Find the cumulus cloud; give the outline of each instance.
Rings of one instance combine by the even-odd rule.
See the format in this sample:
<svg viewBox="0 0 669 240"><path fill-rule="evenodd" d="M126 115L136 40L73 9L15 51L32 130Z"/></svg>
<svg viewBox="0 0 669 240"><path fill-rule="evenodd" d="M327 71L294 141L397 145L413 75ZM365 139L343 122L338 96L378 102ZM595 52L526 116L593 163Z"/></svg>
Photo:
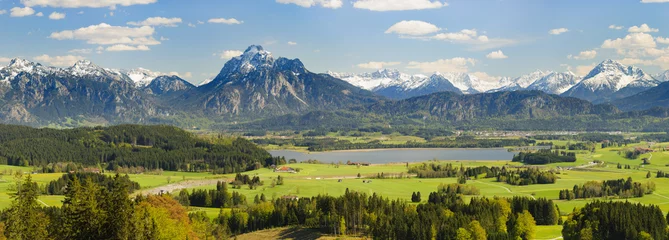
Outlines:
<svg viewBox="0 0 669 240"><path fill-rule="evenodd" d="M424 35L437 32L441 30L435 25L427 22L412 20L407 21L402 21L397 23L393 25L385 31L386 34L395 33L401 35L410 35L415 36Z"/></svg>
<svg viewBox="0 0 669 240"><path fill-rule="evenodd" d="M372 11L395 11L412 10L435 9L445 7L449 5L445 2L430 0L358 0L353 3L354 8L371 10Z"/></svg>
<svg viewBox="0 0 669 240"><path fill-rule="evenodd" d="M181 78L190 78L192 77L192 73L190 72L181 73L177 72L170 72L167 74L165 75L170 75L177 76Z"/></svg>
<svg viewBox="0 0 669 240"><path fill-rule="evenodd" d="M604 48L623 50L632 49L653 48L657 47L653 37L646 33L631 33L624 37L625 38L609 39L605 40L601 47Z"/></svg>
<svg viewBox="0 0 669 240"><path fill-rule="evenodd" d="M70 52L68 53L83 54L89 54L93 52L93 49L73 49L67 52Z"/></svg>
<svg viewBox="0 0 669 240"><path fill-rule="evenodd" d="M456 58L446 59L441 59L431 62L417 62L415 61L409 62L407 68L412 69L419 69L422 73L445 72L467 72L470 66L475 66L476 60L469 58L465 58L460 57Z"/></svg>
<svg viewBox="0 0 669 240"><path fill-rule="evenodd" d="M386 68L390 66L395 66L401 64L401 62L368 62L366 63L361 63L357 65L358 68L371 69L381 69Z"/></svg>
<svg viewBox="0 0 669 240"><path fill-rule="evenodd" d="M53 12L49 15L49 19L56 20L60 20L65 18L66 16L66 14L65 13Z"/></svg>
<svg viewBox="0 0 669 240"><path fill-rule="evenodd" d="M570 59L583 60L593 59L595 58L597 54L596 50L586 50L588 51L583 51L581 52L577 55L568 55L569 60Z"/></svg>
<svg viewBox="0 0 669 240"><path fill-rule="evenodd" d="M7 11L3 9L0 9L0 15L3 15L7 13Z"/></svg>
<svg viewBox="0 0 669 240"><path fill-rule="evenodd" d="M551 29L549 32L549 34L554 35L559 35L563 33L565 33L569 31L567 28L559 28L555 29Z"/></svg>
<svg viewBox="0 0 669 240"><path fill-rule="evenodd" d="M38 6L43 7L66 8L103 8L108 7L113 10L115 9L117 5L122 6L140 5L144 5L154 3L158 0L94 0L21 0L21 3L26 6L31 7Z"/></svg>
<svg viewBox="0 0 669 240"><path fill-rule="evenodd" d="M82 40L89 44L106 45L115 45L119 44L128 45L157 45L161 43L152 36L155 31L153 27L145 26L135 28L133 27L113 26L102 22L101 24L85 27L74 30L69 30L51 33L50 38L58 40Z"/></svg>
<svg viewBox="0 0 669 240"><path fill-rule="evenodd" d="M610 29L619 30L623 29L624 27L625 26L610 25L608 28Z"/></svg>
<svg viewBox="0 0 669 240"><path fill-rule="evenodd" d="M223 18L213 18L208 20L209 23L216 23L232 25L235 24L242 24L243 22L244 21L240 21L234 18L227 19Z"/></svg>
<svg viewBox="0 0 669 240"><path fill-rule="evenodd" d="M80 56L73 55L59 56L50 56L46 54L34 57L34 60L53 66L61 67L70 66L77 62L77 61L85 59L84 57Z"/></svg>
<svg viewBox="0 0 669 240"><path fill-rule="evenodd" d="M669 0L641 0L641 3L669 3Z"/></svg>
<svg viewBox="0 0 669 240"><path fill-rule="evenodd" d="M237 57L243 54L243 52L238 50L227 50L215 55L219 55L221 59L226 60L228 60L234 57Z"/></svg>
<svg viewBox="0 0 669 240"><path fill-rule="evenodd" d="M313 6L320 6L326 8L337 9L342 7L343 5L343 1L341 0L276 0L276 2L284 4L294 4L302 7L309 8Z"/></svg>
<svg viewBox="0 0 669 240"><path fill-rule="evenodd" d="M19 7L15 7L10 9L10 16L13 17L22 17L29 16L35 14L35 10L29 7L22 7L24 8Z"/></svg>
<svg viewBox="0 0 669 240"><path fill-rule="evenodd" d="M0 57L0 63L3 64L9 63L11 60L11 58L4 57Z"/></svg>
<svg viewBox="0 0 669 240"><path fill-rule="evenodd" d="M496 48L508 45L515 43L514 40L499 38L490 38L485 35L479 35L476 29L464 29L459 32L440 33L430 38L433 39L456 43L473 45L472 50L484 50Z"/></svg>
<svg viewBox="0 0 669 240"><path fill-rule="evenodd" d="M150 17L143 21L139 22L130 22L126 23L129 25L138 26L160 26L173 27L177 27L177 24L182 22L182 18L174 18L154 17Z"/></svg>
<svg viewBox="0 0 669 240"><path fill-rule="evenodd" d="M642 33L657 32L660 30L658 29L657 29L649 27L649 25L645 24L640 25L642 26L633 26L628 29L628 32L635 33Z"/></svg>
<svg viewBox="0 0 669 240"><path fill-rule="evenodd" d="M125 51L149 51L150 49L148 46L144 45L133 46L129 45L122 44L118 44L106 48L106 51L112 52Z"/></svg>
<svg viewBox="0 0 669 240"><path fill-rule="evenodd" d="M509 58L500 50L489 53L489 54L486 55L486 58L491 59L504 59Z"/></svg>
<svg viewBox="0 0 669 240"><path fill-rule="evenodd" d="M657 43L665 44L669 44L669 38L657 37L656 39Z"/></svg>
<svg viewBox="0 0 669 240"><path fill-rule="evenodd" d="M292 41L287 42L288 45L293 45L291 46L297 45L297 43Z"/></svg>

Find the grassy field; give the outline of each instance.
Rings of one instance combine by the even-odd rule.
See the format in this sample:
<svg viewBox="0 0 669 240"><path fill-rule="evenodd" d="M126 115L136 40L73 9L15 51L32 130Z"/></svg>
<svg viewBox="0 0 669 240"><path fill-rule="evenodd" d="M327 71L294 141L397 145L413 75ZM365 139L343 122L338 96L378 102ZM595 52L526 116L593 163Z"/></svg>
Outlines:
<svg viewBox="0 0 669 240"><path fill-rule="evenodd" d="M467 182L480 189L481 196L491 197L496 196L502 197L523 196L553 199L560 208L562 215L567 215L575 208L582 207L593 199L582 199L569 201L557 199L560 190L571 189L575 185L590 181L610 180L631 177L637 182L654 181L657 187L655 193L641 198L621 199L610 199L616 201L627 201L658 205L665 213L669 212L669 183L669 178L655 178L655 171L669 172L669 151L663 151L669 143L652 144L641 143L619 148L609 148L601 149L599 145L594 152L586 151L577 151L577 163L561 163L541 166L546 169L560 169L557 183L546 185L514 186L497 182L493 179L475 179ZM265 184L252 190L245 186L240 189L232 189L245 195L248 201L252 203L254 196L263 194L269 199L290 195L305 197L320 195L341 195L347 190L364 192L370 194L378 194L388 198L410 201L411 192L421 192L425 202L429 193L437 190L438 185L457 182L455 178L430 179L421 179L409 177L406 164L384 164L368 166L356 166L324 164L312 164L300 163L287 165L301 170L297 173L276 173L269 169L261 169L245 173L254 176L259 176ZM139 182L144 190L188 180L233 179L235 174L213 175L209 173L164 172L160 175L140 174L130 174L131 180ZM32 168L9 166L0 166L0 209L8 207L11 202L10 193L14 191L14 179L10 172L20 171L27 173L32 172ZM490 166L521 165L507 161L457 161L451 160L446 162L467 167ZM636 146L654 148L656 152L644 154L635 160L626 159L619 152ZM539 226L536 239L553 239L560 236L561 226ZM41 185L63 176L58 174L33 174L33 179ZM58 206L62 204L63 196L41 196L40 199L45 205ZM363 179L358 179L358 173L363 178L376 176L381 173L387 175L403 176L403 179L373 179L369 182L363 183ZM220 209L212 208L189 208L189 212L204 211L212 219L219 215ZM606 163L599 167L583 169L567 169L576 166L586 164L593 161L602 161ZM280 175L284 178L284 185L271 187L272 180ZM383 141L404 141L417 139L408 139L403 136L397 136ZM618 169L617 164L630 165L633 169ZM201 189L214 189L215 184L195 187ZM651 163L643 166L641 158L649 158ZM267 234L283 234L287 229L281 229ZM558 145L567 145L567 141L553 141ZM647 171L652 171L652 178L646 179ZM365 138L384 137L388 136L365 136ZM464 196L468 199L474 196Z"/></svg>

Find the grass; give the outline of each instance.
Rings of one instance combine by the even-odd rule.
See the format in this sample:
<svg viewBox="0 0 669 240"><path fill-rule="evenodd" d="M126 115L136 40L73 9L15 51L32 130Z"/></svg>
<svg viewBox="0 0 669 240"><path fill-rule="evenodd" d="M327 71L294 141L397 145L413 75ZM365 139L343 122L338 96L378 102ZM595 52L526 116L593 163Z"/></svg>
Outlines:
<svg viewBox="0 0 669 240"><path fill-rule="evenodd" d="M346 190L380 195L392 199L410 200L412 192L420 192L425 203L430 192L436 191L440 184L454 183L456 178L429 179L407 178L407 166L403 164L382 164L362 167L343 165L298 163L287 165L301 170L297 173L276 173L269 169L261 169L244 173L253 176L259 176L265 185L252 190L245 186L240 189L230 189L245 195L250 204L255 196L263 194L269 199L290 195L305 197L320 195L331 195L336 196L344 194ZM662 143L653 145L657 152L645 154L634 160L624 158L618 152L637 146L648 147L648 143L641 143L623 147L602 149L598 146L595 152L577 151L577 163L560 163L541 166L546 169L561 167L571 167L588 163L596 160L606 162L602 167L583 169L561 170L557 183L545 185L515 186L497 182L493 179L480 179L472 180L467 183L476 186L484 197L502 197L523 196L553 199L560 209L562 215L567 215L575 208L582 207L594 199L557 200L560 190L569 189L586 182L617 179L631 177L637 182L654 181L657 187L655 193L641 198L621 199L609 199L615 201L627 201L658 205L665 213L669 211L669 185L669 178L655 178L655 171L669 172L669 152L662 151L669 143ZM143 189L147 189L188 180L221 179L233 179L235 174L213 175L209 173L165 172L160 175L140 174L129 174L131 180L139 182ZM8 207L11 203L10 193L14 191L14 179L9 172L32 172L32 167L0 166L0 204L0 210ZM507 161L452 161L442 161L466 167L489 166L521 165ZM561 226L538 226L536 239L553 239L560 236ZM353 137L339 137L344 139L357 141L384 138L383 141L400 141L417 140L401 136L375 135L371 134L357 139L348 139ZM62 173L53 174L32 174L33 180L42 185L61 177ZM357 179L359 173L363 178L375 176L380 173L402 175L406 178L398 179L372 179L371 183L363 183L363 179ZM62 204L63 196L40 196L40 200L50 206L58 206ZM216 218L221 210L216 208L189 208L189 212L204 211L210 219ZM286 234L293 230L283 228L261 233L270 235L246 235L252 237L272 238L273 234ZM284 179L284 185L271 187L272 180L281 175ZM641 165L641 158L651 158L651 165ZM633 169L618 169L617 164L630 165ZM196 187L202 189L214 189L215 185ZM652 178L646 179L647 171L652 171ZM552 141L559 145L567 142ZM466 201L475 196L465 196ZM413 165L425 163L410 163Z"/></svg>

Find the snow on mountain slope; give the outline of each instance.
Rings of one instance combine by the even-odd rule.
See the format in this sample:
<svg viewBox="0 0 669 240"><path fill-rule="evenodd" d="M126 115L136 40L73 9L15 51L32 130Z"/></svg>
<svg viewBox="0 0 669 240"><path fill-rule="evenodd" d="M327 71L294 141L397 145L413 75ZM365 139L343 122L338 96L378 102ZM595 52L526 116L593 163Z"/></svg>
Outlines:
<svg viewBox="0 0 669 240"><path fill-rule="evenodd" d="M618 98L625 97L656 86L661 82L656 80L651 76L647 74L639 68L632 66L625 66L618 62L609 59L604 61L598 65L580 82L563 94L565 96L569 96L597 102L612 100L611 98ZM622 93L616 95L617 91Z"/></svg>
<svg viewBox="0 0 669 240"><path fill-rule="evenodd" d="M538 90L543 91L547 93L554 94L561 94L565 92L578 83L582 79L571 72L565 72L561 73L555 72L550 72L548 74L534 82L525 89L530 90Z"/></svg>
<svg viewBox="0 0 669 240"><path fill-rule="evenodd" d="M9 82L12 78L16 77L19 73L24 72L32 74L47 75L55 72L60 69L52 67L47 67L37 63L22 59L14 58L16 59L12 59L8 65L0 68L0 81Z"/></svg>
<svg viewBox="0 0 669 240"><path fill-rule="evenodd" d="M654 76L655 79L661 81L666 82L664 81L669 81L669 70L666 71L662 73L660 73Z"/></svg>
<svg viewBox="0 0 669 240"><path fill-rule="evenodd" d="M144 87L150 84L152 80L153 80L160 76L166 75L159 72L154 72L150 70L142 68L136 68L138 69L133 69L125 71L121 71L124 73L138 86L140 87Z"/></svg>

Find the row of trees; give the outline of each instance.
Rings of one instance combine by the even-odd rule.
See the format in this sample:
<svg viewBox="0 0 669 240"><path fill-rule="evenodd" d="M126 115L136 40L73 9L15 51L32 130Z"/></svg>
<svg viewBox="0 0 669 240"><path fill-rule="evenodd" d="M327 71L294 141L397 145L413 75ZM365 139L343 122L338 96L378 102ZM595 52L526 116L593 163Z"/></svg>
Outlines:
<svg viewBox="0 0 669 240"><path fill-rule="evenodd" d="M543 171L537 168L526 168L522 169L518 169L515 171L504 171L497 176L497 182L505 182L512 185L521 185L544 184L552 184L556 182L557 178L556 174L552 171Z"/></svg>
<svg viewBox="0 0 669 240"><path fill-rule="evenodd" d="M576 162L576 157L575 153L571 152L559 152L559 150L552 151L549 149L542 149L535 152L520 152L513 157L512 162L521 162L527 164L531 164L535 165L565 162Z"/></svg>
<svg viewBox="0 0 669 240"><path fill-rule="evenodd" d="M617 196L623 198L642 197L646 194L652 194L655 189L655 183L650 181L645 183L633 182L632 178L630 177L626 179L599 181L589 181L580 186L576 184L570 191L569 189L561 190L559 194L559 199L564 200L568 200L582 198L589 198L613 196Z"/></svg>
<svg viewBox="0 0 669 240"><path fill-rule="evenodd" d="M485 166L473 167L468 167L466 168L462 166L458 167L454 167L451 163L444 164L432 163L422 163L424 164L411 166L407 172L417 174L417 177L422 178L448 178L460 176L478 178L479 175L485 174L485 178L495 177L501 172L505 171L504 166L502 169L498 167L489 167Z"/></svg>
<svg viewBox="0 0 669 240"><path fill-rule="evenodd" d="M131 193L135 191L140 189L139 183L130 180L128 175L119 176L118 178L114 178L110 176L98 173L91 173L78 172L72 173L65 174L60 178L56 180L51 181L45 186L44 193L50 195L64 195L66 192L68 184L70 184L74 181L78 181L80 185L85 179L89 179L98 185L106 187L107 189L111 189L116 181L120 181L128 188L127 190Z"/></svg>
<svg viewBox="0 0 669 240"><path fill-rule="evenodd" d="M580 209L576 209L568 218L564 223L562 234L565 240L594 239L604 239L619 240L628 239L651 240L649 239L660 240L669 239L667 228L667 222L662 212L658 206L652 205L647 206L639 203L636 204L628 202L609 202L593 201Z"/></svg>

